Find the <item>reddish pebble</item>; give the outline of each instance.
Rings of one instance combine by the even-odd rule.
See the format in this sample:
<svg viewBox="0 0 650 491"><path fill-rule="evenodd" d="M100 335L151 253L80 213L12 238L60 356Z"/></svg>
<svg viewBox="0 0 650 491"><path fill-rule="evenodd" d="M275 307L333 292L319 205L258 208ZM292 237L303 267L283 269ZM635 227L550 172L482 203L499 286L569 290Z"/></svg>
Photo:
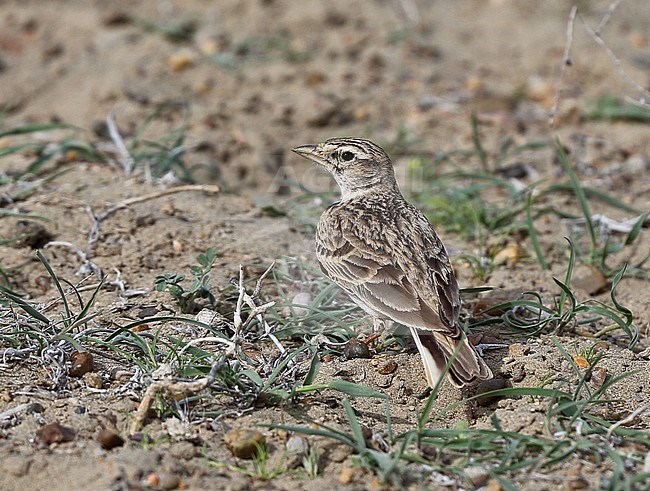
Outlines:
<svg viewBox="0 0 650 491"><path fill-rule="evenodd" d="M70 356L71 366L69 370L69 374L74 377L80 377L87 373L92 371L94 367L93 357L91 353L86 352L82 352L74 351Z"/></svg>
<svg viewBox="0 0 650 491"><path fill-rule="evenodd" d="M57 422L45 425L36 431L36 439L39 441L49 445L53 443L59 443L68 442L74 440L75 435L75 431L71 428L63 426Z"/></svg>

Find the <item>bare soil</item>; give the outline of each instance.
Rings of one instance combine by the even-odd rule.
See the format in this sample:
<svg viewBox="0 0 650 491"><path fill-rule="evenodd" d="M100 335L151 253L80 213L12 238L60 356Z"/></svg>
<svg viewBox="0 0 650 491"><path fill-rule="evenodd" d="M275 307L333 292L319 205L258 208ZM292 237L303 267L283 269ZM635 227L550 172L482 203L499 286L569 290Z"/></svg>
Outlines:
<svg viewBox="0 0 650 491"><path fill-rule="evenodd" d="M582 118L590 99L607 94L640 98L623 74L647 87L650 82L650 12L644 0L623 0L602 33L607 45L620 60L620 69L576 19L570 64L558 89L571 1L460 0L455 2L382 1L344 2L262 0L115 1L3 1L0 9L0 107L8 107L3 128L61 120L81 129L75 137L92 141L114 158L112 163L87 162L72 153L47 165L46 174L66 171L8 209L44 215L47 236L58 243L42 251L58 275L76 283L84 263L76 250L89 252L88 259L113 278L118 274L126 290L144 290L145 294L129 297L118 287L104 289L97 299L98 324L117 327L137 319L145 307L174 314L177 309L168 294L152 291L155 276L167 272L186 271L198 254L213 246L219 255L210 282L223 290L242 264L264 266L286 255L315 264L308 223L328 203L320 201L276 217L264 205L290 203L297 190L283 185L287 178L316 191L334 189L330 179L290 153L290 147L345 135L368 137L392 150L398 175L404 182L410 155L431 155L472 147L470 113L477 115L482 143L491 159L506 136L518 143L559 138L571 156L583 181L640 210L650 210L650 141L647 124L625 121L590 121ZM310 439L321 452L321 475L310 479L303 471L286 472L270 480L255 479L229 467L238 463L223 443L224 431L267 423L303 424L309 419L347 426L338 394L326 394L296 405L260 408L192 427L170 420L149 419L143 431L151 441L105 450L95 440L100 427L112 427L124 435L145 387L128 391L110 375L115 366L109 354L96 349L96 373L104 380L102 389L94 389L80 378L61 390L48 388L48 374L33 360L0 365L0 413L21 404L40 403L42 413L22 414L0 429L0 490L145 489L151 472L159 477L158 487L169 489L380 489L375 477L357 468L349 481L339 474L354 464L348 448L324 439ZM127 142L160 104L173 105L146 130L145 138L155 141L187 122L185 162L201 184L220 185L219 195L194 190L154 198L122 208L101 223L97 242L87 251L91 218L128 199L158 192L167 186L140 171L126 177L103 122L110 112ZM412 350L370 359L333 359L323 364L317 382L344 377L389 395L396 433L412 429L426 400L419 358ZM648 280L630 277L619 285L618 300L633 311L641 336L637 349L628 351L622 335L607 338L603 366L611 377L639 368L641 372L614 385L605 417L622 419L650 401L649 361L638 353L649 345ZM529 339L500 336L504 343L524 343L525 355L494 349L485 355L496 376L514 386L539 387L558 372L557 387L570 388L575 376L548 334ZM542 271L534 260L497 267L485 281L495 287L537 291L549 298L558 291L551 277L563 277L566 265L560 221L552 217L540 224L540 241L548 246L551 272ZM444 418L448 428L466 421L471 427L491 427L490 418L496 414L505 430L543 434L545 405L523 398L462 405ZM1 268L18 268L11 282L33 302L45 304L57 296L30 244L0 245ZM583 460L577 455L538 475L523 476L516 484L523 489L572 489L576 482L595 490L609 471L604 463ZM531 171L524 183L565 178L550 150L525 153L502 165L525 164ZM383 402L359 397L353 401L361 422L372 430L385 427ZM75 430L74 441L43 446L35 437L42 423L58 422ZM453 234L443 237L454 255L462 287L476 281L457 259L474 246ZM170 26L186 20L193 26L187 40L175 42L145 25ZM610 1L579 3L584 21L595 28L607 11ZM270 466L281 464L286 434L264 429L270 449ZM577 332L556 337L571 355L593 341ZM441 408L475 392L444 386L436 405ZM0 239L14 237L21 226L17 218L0 216ZM23 170L29 156L0 159L0 174ZM632 216L595 201L593 211L621 220ZM620 260L639 258L649 250L646 229L639 248ZM577 210L574 196L567 194L552 205ZM397 362L397 371L383 376L378 368L389 358ZM443 487L442 482L414 480L411 489ZM631 422L637 428L650 428L648 412ZM547 124L560 88L555 127ZM42 132L29 138L53 139L60 133ZM454 489L470 486L461 481L447 484ZM17 137L0 142L4 146L23 140ZM594 296L607 303L607 292Z"/></svg>

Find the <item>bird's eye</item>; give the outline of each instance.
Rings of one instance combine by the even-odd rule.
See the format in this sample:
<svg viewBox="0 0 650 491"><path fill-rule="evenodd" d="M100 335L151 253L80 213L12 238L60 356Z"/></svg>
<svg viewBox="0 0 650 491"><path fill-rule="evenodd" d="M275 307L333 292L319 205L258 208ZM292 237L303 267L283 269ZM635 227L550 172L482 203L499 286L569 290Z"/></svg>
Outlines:
<svg viewBox="0 0 650 491"><path fill-rule="evenodd" d="M353 160L354 156L354 155L352 152L348 151L343 151L340 156L342 160L347 162Z"/></svg>

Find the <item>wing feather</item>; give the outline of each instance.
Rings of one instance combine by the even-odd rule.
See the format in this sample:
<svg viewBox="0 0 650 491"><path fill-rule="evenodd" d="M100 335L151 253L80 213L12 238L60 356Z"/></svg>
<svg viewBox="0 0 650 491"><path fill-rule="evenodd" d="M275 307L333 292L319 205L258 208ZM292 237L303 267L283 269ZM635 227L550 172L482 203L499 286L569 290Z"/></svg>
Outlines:
<svg viewBox="0 0 650 491"><path fill-rule="evenodd" d="M418 223L408 233L412 243L396 240L391 244L379 237L363 237L355 227L339 222L334 230L320 230L317 251L320 264L327 275L340 285L352 296L378 312L405 326L438 331L452 337L460 337L460 331L457 325L460 303L457 284L451 270L445 250L423 215L424 224ZM408 234L401 234L402 240Z"/></svg>

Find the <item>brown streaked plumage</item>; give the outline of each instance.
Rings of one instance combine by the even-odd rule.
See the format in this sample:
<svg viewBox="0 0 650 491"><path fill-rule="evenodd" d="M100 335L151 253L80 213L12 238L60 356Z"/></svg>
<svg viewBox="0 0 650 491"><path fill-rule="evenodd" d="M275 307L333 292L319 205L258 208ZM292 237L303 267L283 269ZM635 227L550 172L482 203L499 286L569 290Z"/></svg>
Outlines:
<svg viewBox="0 0 650 491"><path fill-rule="evenodd" d="M453 352L459 350L448 371L450 381L457 386L492 377L491 371L467 340L458 324L460 306L459 289L443 244L424 215L401 196L390 159L380 147L367 140L355 138L335 138L319 144L296 147L293 151L323 166L333 175L341 190L341 200L333 204L322 214L317 227L316 240L317 256L323 271L378 323L387 318L409 327L422 357L428 384L434 387Z"/></svg>

